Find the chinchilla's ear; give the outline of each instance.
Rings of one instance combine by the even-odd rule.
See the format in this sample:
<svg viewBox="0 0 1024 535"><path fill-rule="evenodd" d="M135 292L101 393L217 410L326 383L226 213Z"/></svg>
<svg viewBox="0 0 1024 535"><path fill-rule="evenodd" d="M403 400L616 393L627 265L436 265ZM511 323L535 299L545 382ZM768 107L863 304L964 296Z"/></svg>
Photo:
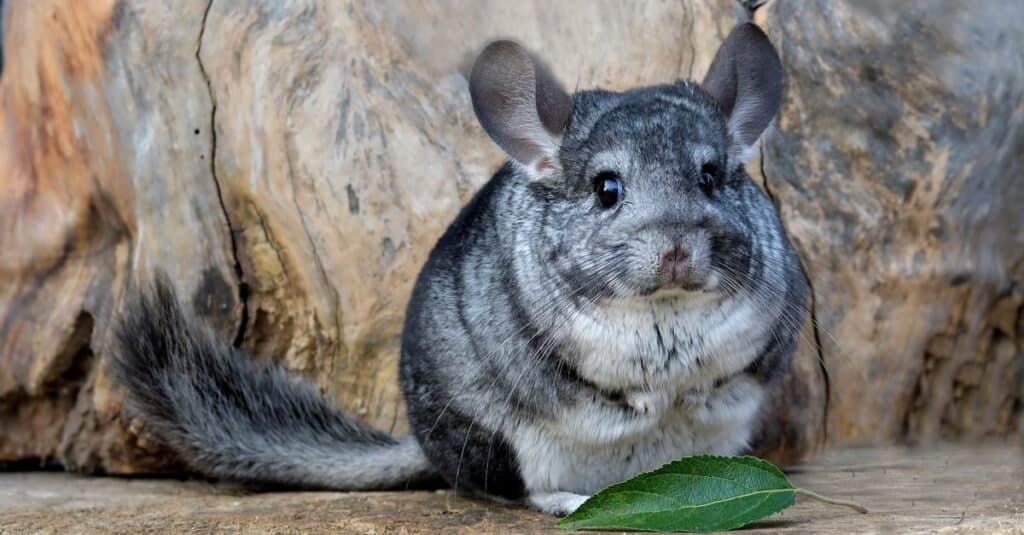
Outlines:
<svg viewBox="0 0 1024 535"><path fill-rule="evenodd" d="M784 71L776 50L762 30L752 23L744 23L735 28L720 47L701 85L717 101L728 118L728 129L731 140L730 159L744 164L752 154L755 143L778 111L782 94Z"/></svg>
<svg viewBox="0 0 1024 535"><path fill-rule="evenodd" d="M541 63L535 59L520 45L511 41L497 41L488 45L476 60L470 78L470 91L474 110L481 124L495 142L514 160L526 168L535 179L549 175L557 165L557 151L573 110L573 99L558 83Z"/></svg>

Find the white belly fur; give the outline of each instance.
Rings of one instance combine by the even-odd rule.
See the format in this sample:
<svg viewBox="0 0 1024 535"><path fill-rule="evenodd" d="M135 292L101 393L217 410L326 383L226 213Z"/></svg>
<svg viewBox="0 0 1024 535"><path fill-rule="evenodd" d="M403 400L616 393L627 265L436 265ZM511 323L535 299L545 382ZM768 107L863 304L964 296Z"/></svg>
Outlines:
<svg viewBox="0 0 1024 535"><path fill-rule="evenodd" d="M740 372L756 358L764 343L767 329L762 312L752 302L740 300L710 306L703 302L691 307L672 301L633 305L575 319L565 333L579 351L578 371L582 377L603 388L625 391L627 402L633 394L673 400L667 403L642 403L647 412L627 410L602 398L582 401L561 411L554 420L525 422L510 437L528 493L565 492L590 495L604 487L682 457L702 453L734 455L748 445L765 392L762 384ZM664 346L676 345L671 357L657 343L653 325L658 324ZM734 377L716 390L710 388L716 379ZM698 347L683 342L698 335L703 343Z"/></svg>
<svg viewBox="0 0 1024 535"><path fill-rule="evenodd" d="M703 403L688 403L668 409L665 413L644 418L623 419L621 408L595 404L584 410L567 411L558 422L526 423L514 433L512 441L526 489L530 494L561 491L587 495L642 472L649 471L685 456L703 453L726 455L736 454L747 446L763 396L763 387L751 378L741 376L720 388ZM581 436L594 439L604 437L606 442L580 441Z"/></svg>

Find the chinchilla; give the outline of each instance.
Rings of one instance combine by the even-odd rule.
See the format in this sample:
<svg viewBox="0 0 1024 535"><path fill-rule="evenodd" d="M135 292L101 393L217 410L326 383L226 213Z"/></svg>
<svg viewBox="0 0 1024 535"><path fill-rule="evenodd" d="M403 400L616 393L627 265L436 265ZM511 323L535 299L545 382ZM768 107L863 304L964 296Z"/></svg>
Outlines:
<svg viewBox="0 0 1024 535"><path fill-rule="evenodd" d="M196 471L209 475L271 484L338 489L388 488L439 475L459 492L527 505L556 515L571 512L597 489L695 453L735 454L750 450L766 402L787 371L802 323L806 288L799 261L773 206L743 169L755 143L776 113L782 96L783 71L778 55L762 31L748 22L731 31L701 83L682 81L620 92L596 89L567 94L546 67L516 43L502 40L488 45L474 64L469 84L474 110L484 129L510 158L459 214L435 246L419 276L408 307L402 339L400 374L413 435L396 439L335 408L315 388L274 363L260 364L216 337L181 307L164 275L132 301L118 326L117 379L125 386L128 409Z"/></svg>

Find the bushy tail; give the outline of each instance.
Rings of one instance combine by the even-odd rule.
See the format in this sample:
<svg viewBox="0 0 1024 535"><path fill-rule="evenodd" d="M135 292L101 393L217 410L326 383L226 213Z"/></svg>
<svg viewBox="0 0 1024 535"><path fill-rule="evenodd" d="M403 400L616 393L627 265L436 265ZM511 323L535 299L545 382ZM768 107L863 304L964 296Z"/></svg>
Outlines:
<svg viewBox="0 0 1024 535"><path fill-rule="evenodd" d="M181 306L166 275L160 273L149 293L141 292L127 308L116 332L121 351L114 358L115 377L126 389L127 408L195 470L208 475L253 482L347 490L389 488L433 477L434 471L413 437L395 438L370 427L334 407L312 385L298 379L277 364L257 364L248 355L216 339L209 329L194 322Z"/></svg>

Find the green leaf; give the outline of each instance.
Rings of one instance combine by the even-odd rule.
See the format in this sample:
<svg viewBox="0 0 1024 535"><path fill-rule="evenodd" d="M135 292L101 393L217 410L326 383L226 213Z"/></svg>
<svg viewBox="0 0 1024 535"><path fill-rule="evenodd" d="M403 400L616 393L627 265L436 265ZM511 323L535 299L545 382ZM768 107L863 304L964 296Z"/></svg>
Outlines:
<svg viewBox="0 0 1024 535"><path fill-rule="evenodd" d="M792 505L797 491L779 469L769 462L753 457L694 456L670 463L657 470L638 475L627 481L610 486L594 495L573 513L559 521L558 526L568 530L617 529L652 531L721 531L735 529L778 512Z"/></svg>

